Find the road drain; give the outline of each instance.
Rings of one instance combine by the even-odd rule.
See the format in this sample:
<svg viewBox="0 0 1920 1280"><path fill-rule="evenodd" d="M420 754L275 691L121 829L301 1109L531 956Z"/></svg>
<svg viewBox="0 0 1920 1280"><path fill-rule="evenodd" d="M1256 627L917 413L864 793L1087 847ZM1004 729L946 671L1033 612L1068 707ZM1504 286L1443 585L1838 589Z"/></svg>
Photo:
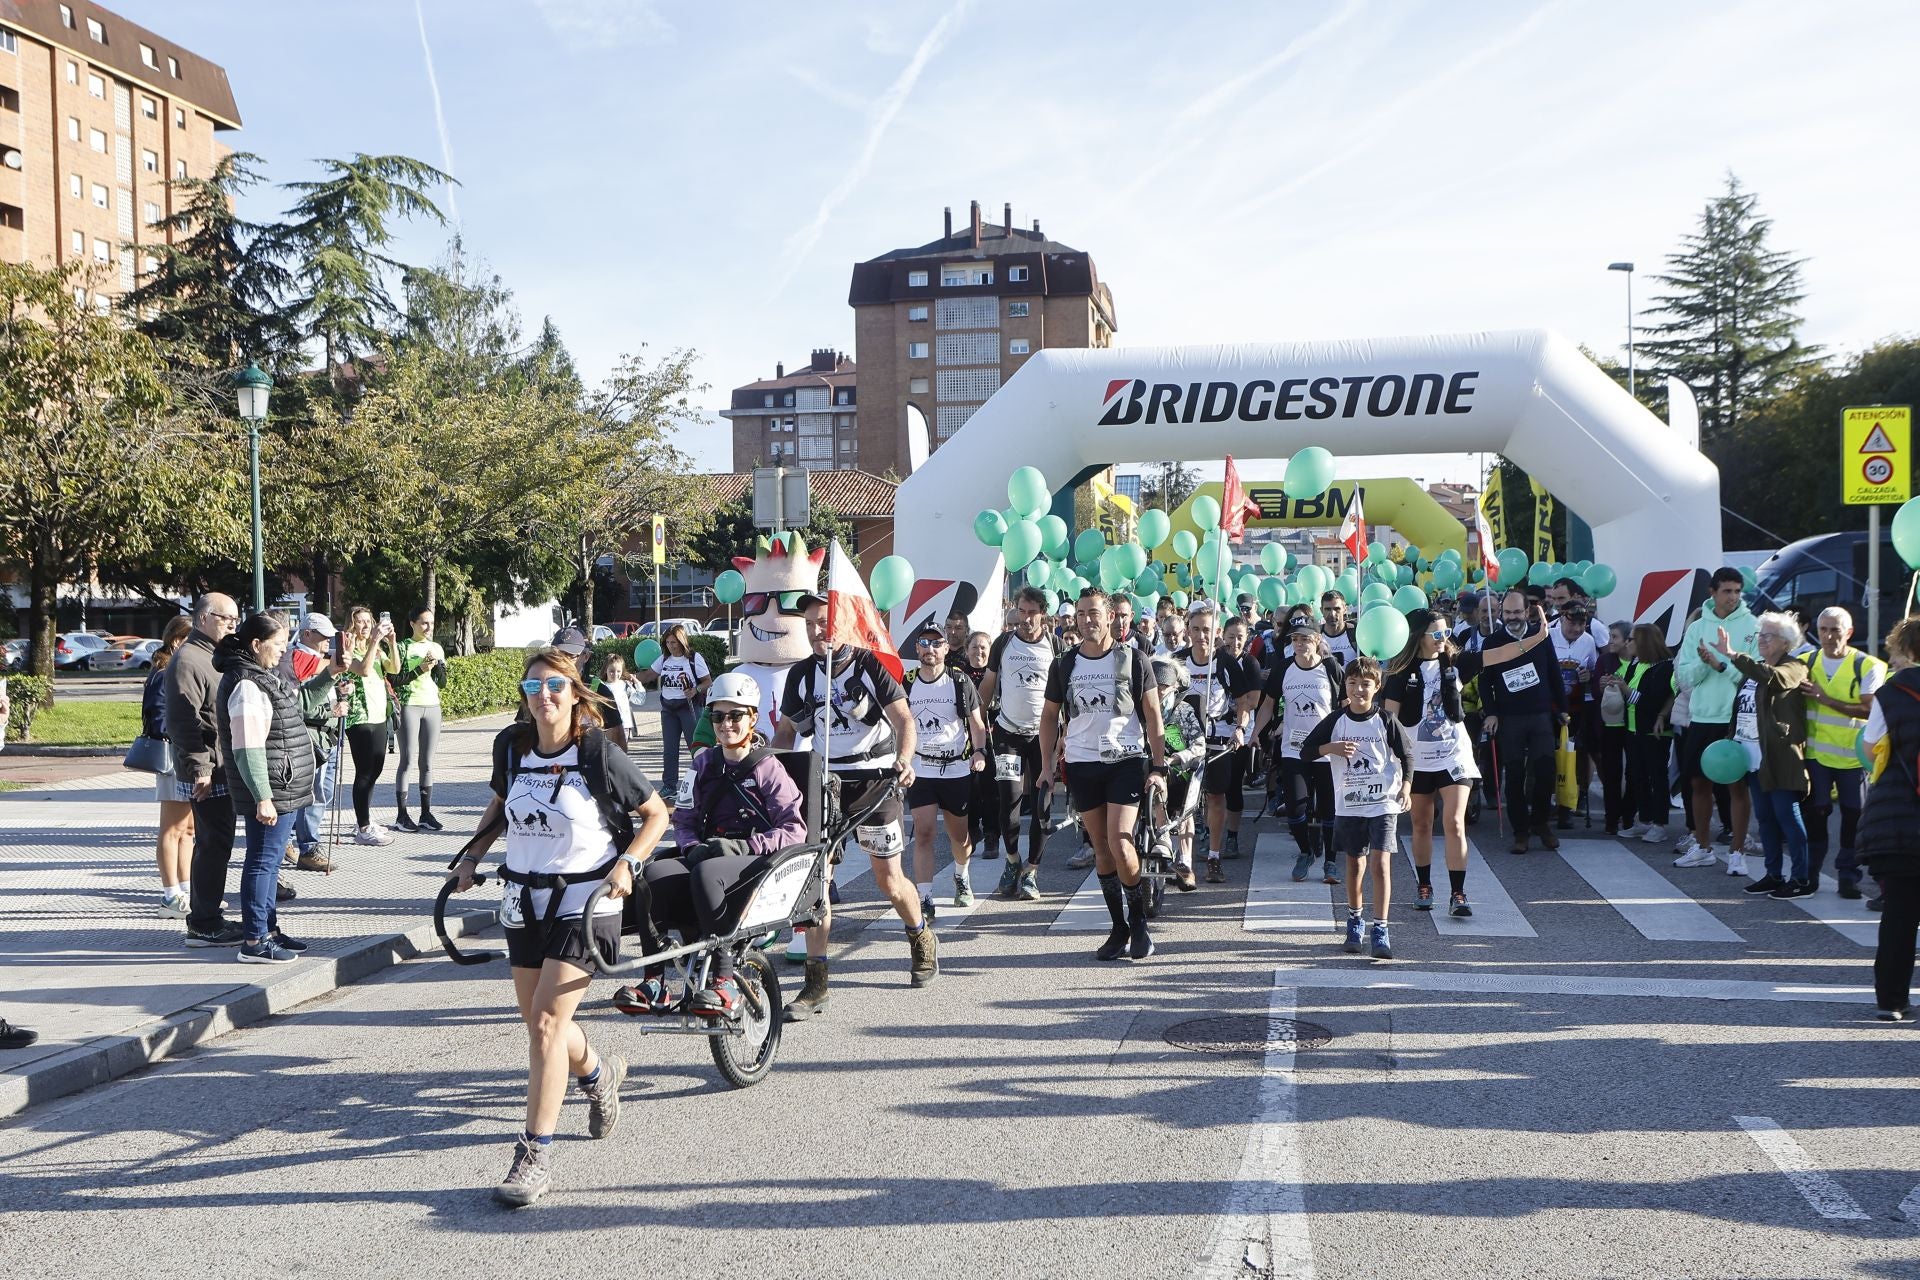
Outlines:
<svg viewBox="0 0 1920 1280"><path fill-rule="evenodd" d="M1270 1048L1291 1045L1295 1050L1322 1048L1334 1038L1327 1028L1310 1022L1251 1014L1214 1016L1181 1022L1167 1029L1163 1035L1165 1042L1175 1047L1196 1052L1227 1055L1264 1055Z"/></svg>

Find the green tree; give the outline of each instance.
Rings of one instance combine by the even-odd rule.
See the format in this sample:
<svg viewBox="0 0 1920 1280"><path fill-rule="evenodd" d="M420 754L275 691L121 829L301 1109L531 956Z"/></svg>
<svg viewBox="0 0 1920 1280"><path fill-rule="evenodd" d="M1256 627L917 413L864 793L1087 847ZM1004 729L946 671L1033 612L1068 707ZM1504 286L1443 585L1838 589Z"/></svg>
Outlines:
<svg viewBox="0 0 1920 1280"><path fill-rule="evenodd" d="M1164 461L1147 468L1142 476L1141 509L1157 508L1170 514L1188 500L1200 481L1198 470L1179 461Z"/></svg>
<svg viewBox="0 0 1920 1280"><path fill-rule="evenodd" d="M1667 273L1651 277L1670 291L1656 295L1643 313L1645 337L1638 347L1655 371L1678 377L1693 389L1699 402L1703 449L1716 458L1721 445L1734 442L1753 411L1816 365L1820 349L1799 343L1802 262L1768 244L1772 221L1758 214L1757 194L1744 190L1730 173L1724 193L1708 201L1696 231L1683 237L1681 250L1669 256Z"/></svg>
<svg viewBox="0 0 1920 1280"><path fill-rule="evenodd" d="M135 561L152 554L158 529L233 553L245 543L227 485L230 472L201 423L182 410L171 393L166 358L151 339L74 301L74 286L85 278L71 268L49 271L29 265L0 265L0 555L27 566L33 674L51 676L57 585L86 575L102 561Z"/></svg>
<svg viewBox="0 0 1920 1280"><path fill-rule="evenodd" d="M757 539L768 532L754 524L752 516L751 496L714 508L709 518L686 537L687 563L716 574L732 568L734 556L754 557ZM852 526L833 512L815 503L809 522L797 530L809 548L828 546L838 538L857 566ZM700 488L696 493L711 500L710 495Z"/></svg>

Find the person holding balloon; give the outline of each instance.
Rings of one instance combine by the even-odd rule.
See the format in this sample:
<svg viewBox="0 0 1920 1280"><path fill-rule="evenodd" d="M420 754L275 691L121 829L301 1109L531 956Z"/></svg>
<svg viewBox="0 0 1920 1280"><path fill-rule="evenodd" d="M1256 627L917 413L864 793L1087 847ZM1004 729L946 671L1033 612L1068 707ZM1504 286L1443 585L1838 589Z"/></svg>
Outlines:
<svg viewBox="0 0 1920 1280"><path fill-rule="evenodd" d="M1701 768L1711 779L1735 785L1743 772L1754 817L1760 827L1766 874L1745 887L1747 893L1794 899L1812 894L1807 838L1801 806L1810 791L1805 759L1807 666L1792 655L1803 639L1802 627L1793 615L1771 611L1758 617L1755 636L1758 658L1735 650L1725 627L1716 629L1711 650L1743 677L1734 701L1734 733L1731 741L1712 744L1703 755Z"/></svg>
<svg viewBox="0 0 1920 1280"><path fill-rule="evenodd" d="M1685 632L1675 658L1676 681L1690 691L1687 708L1689 722L1680 747L1681 778L1691 791L1692 838L1696 850L1710 854L1713 847L1714 781L1701 766L1703 753L1713 744L1733 735L1736 698L1746 677L1714 647L1717 633L1724 630L1733 651L1753 653L1759 622L1743 602L1744 580L1737 569L1721 566L1711 577L1712 597ZM1728 875L1745 874L1746 835L1751 814L1750 793L1745 787L1729 785L1731 842L1727 857Z"/></svg>

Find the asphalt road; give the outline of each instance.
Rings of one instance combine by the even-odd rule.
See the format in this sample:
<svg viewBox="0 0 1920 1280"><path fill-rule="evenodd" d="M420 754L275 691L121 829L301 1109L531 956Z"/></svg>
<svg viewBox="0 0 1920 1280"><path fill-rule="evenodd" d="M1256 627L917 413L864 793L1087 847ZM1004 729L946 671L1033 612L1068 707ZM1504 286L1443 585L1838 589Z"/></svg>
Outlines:
<svg viewBox="0 0 1920 1280"><path fill-rule="evenodd" d="M0 1213L8 1274L193 1274L455 1275L627 1268L646 1275L1345 1276L1920 1276L1920 1031L1874 1023L1858 995L1869 951L1790 904L1745 897L1728 876L1675 872L1654 850L1583 838L1566 844L1661 873L1733 941L1653 940L1629 916L1647 896L1608 898L1552 853L1492 864L1537 937L1451 935L1399 903L1393 962L1343 956L1331 930L1251 931L1249 868L1290 865L1284 842L1229 864L1230 883L1172 899L1151 961L1100 965L1062 907L1082 882L1056 835L1037 905L985 900L963 924L943 929L943 974L929 989L907 987L905 946L858 880L836 931L833 1005L824 1019L790 1028L771 1076L745 1092L724 1086L699 1040L652 1036L605 1008L585 1018L591 1040L633 1060L622 1127L606 1141L588 1141L577 1094L562 1117L554 1191L532 1210L498 1210L487 1191L505 1171L523 1103L524 1043L503 969L418 961L142 1074L26 1114L0 1130ZM1167 1042L1176 1023L1236 1017L1201 1031L1246 1037L1246 1052L1200 1053ZM1296 1049L1278 1018L1310 1022Z"/></svg>

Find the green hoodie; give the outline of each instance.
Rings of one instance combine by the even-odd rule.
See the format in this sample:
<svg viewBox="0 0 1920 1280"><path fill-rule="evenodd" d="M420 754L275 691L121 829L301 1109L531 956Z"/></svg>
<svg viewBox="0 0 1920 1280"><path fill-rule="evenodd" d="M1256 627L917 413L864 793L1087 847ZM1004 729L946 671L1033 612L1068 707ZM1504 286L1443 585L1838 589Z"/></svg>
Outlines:
<svg viewBox="0 0 1920 1280"><path fill-rule="evenodd" d="M1732 720L1735 698L1745 677L1715 652L1724 669L1717 671L1702 660L1698 649L1703 644L1712 652L1717 630L1726 629L1732 651L1756 656L1757 619L1743 602L1725 619L1716 614L1710 596L1703 606L1702 616L1689 626L1674 657L1676 677L1681 685L1691 690L1689 710L1693 723L1724 725Z"/></svg>

